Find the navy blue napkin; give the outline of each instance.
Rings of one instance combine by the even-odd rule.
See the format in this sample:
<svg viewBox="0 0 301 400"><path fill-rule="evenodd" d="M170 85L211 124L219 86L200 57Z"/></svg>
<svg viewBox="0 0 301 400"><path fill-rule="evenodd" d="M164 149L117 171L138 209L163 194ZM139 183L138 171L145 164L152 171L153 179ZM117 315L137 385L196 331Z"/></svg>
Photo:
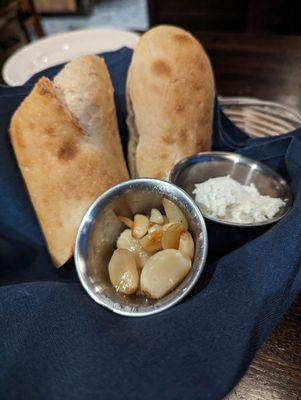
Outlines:
<svg viewBox="0 0 301 400"><path fill-rule="evenodd" d="M236 384L247 368L257 350L291 303L301 287L300 251L301 235L301 130L278 137L251 140L232 124L216 105L214 123L214 149L234 151L259 160L276 169L289 181L294 194L294 204L292 210L283 220L264 232L254 229L251 234L240 231L228 232L226 242L214 225L209 229L211 245L209 259L215 261L207 264L205 273L191 294L174 308L152 317L133 319L118 316L96 304L83 290L75 274L72 260L62 269L57 271L52 267L41 233L12 153L7 130L12 113L30 89L35 78L21 88L0 88L0 347L0 399L58 399L87 400L99 398L105 400L130 399L219 400ZM126 49L104 55L115 87L120 126L124 144L127 138L124 122L125 110L124 94L126 73L132 53ZM42 74L52 77L60 67L55 67Z"/></svg>

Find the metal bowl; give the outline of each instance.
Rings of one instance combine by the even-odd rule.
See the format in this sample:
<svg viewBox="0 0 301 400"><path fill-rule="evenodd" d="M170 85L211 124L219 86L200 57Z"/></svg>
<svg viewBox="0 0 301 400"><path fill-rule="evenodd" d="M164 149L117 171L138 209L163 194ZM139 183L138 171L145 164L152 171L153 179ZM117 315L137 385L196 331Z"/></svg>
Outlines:
<svg viewBox="0 0 301 400"><path fill-rule="evenodd" d="M174 305L184 298L196 283L203 270L207 255L208 243L206 226L201 213L197 206L183 190L168 182L155 179L144 178L126 181L113 187L101 195L89 208L80 225L77 236L75 247L75 262L78 275L83 286L90 296L98 303L116 313L134 317L151 315L167 309ZM131 217L137 213L149 213L152 207L162 209L161 202L163 197L168 198L178 205L185 214L188 221L190 231L194 239L195 245L195 256L191 270L182 283L169 294L158 300L148 299L144 296L135 295L127 296L117 292L110 283L108 271L108 263L115 248L118 236L126 227L117 219L118 215Z"/></svg>
<svg viewBox="0 0 301 400"><path fill-rule="evenodd" d="M284 217L289 210L292 204L292 195L288 184L280 175L265 165L257 161L248 158L236 153L224 152L205 152L184 159L177 163L173 169L170 176L170 181L177 185L186 191L190 196L194 198L193 191L196 183L201 183L211 178L219 177L228 175L243 185L249 185L253 183L261 194L281 198L285 204L273 218L262 222L246 223L240 223L230 222L222 219L216 218L202 210L202 214L208 219L221 224L240 227L254 227L266 225L273 223Z"/></svg>

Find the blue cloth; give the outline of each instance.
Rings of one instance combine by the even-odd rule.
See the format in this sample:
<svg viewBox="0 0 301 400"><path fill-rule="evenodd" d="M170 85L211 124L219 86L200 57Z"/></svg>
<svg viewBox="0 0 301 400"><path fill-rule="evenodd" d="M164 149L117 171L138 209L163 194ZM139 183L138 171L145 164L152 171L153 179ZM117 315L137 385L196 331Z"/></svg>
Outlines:
<svg viewBox="0 0 301 400"><path fill-rule="evenodd" d="M226 236L213 225L210 229L210 254L204 275L190 295L174 308L152 317L134 319L118 316L96 304L81 287L75 273L72 259L63 269L57 271L52 267L42 236L14 158L8 136L8 126L12 113L30 89L35 78L22 88L0 88L0 320L0 399L31 399L113 400L122 399L167 400L221 399L241 378L258 348L287 309L301 287L300 250L301 236L301 148L300 131L277 137L252 140L234 126L216 105L214 124L214 149L235 151L259 160L276 169L289 181L294 194L294 204L290 213L281 221L266 231L229 230ZM124 97L126 72L131 58L131 51L126 49L104 55L115 87L120 126L124 144L127 139L124 123L125 109ZM42 73L51 77L58 71L57 67Z"/></svg>

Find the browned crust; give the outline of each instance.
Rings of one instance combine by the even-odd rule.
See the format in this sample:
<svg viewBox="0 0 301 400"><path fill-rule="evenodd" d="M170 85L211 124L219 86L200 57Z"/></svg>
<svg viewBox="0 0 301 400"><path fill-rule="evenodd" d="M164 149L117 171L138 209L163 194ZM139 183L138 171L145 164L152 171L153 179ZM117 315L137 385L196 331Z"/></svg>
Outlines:
<svg viewBox="0 0 301 400"><path fill-rule="evenodd" d="M130 131L129 154L129 161L131 172L138 176L158 177L166 179L172 166L182 158L211 148L211 139L214 97L214 82L212 70L209 60L200 43L189 33L182 29L171 26L158 26L145 33L141 38L134 52L128 75L127 87L128 126Z"/></svg>
<svg viewBox="0 0 301 400"><path fill-rule="evenodd" d="M121 148L114 105L112 85L104 63L88 59L94 63L98 63L99 71L94 81L97 86L97 79L102 81L101 85L107 87L106 102L108 110L103 113L103 129L95 139L87 136L80 123L58 99L53 83L44 77L39 80L29 95L22 103L15 113L11 121L10 132L11 140L18 163L44 234L51 255L56 266L61 266L72 256L77 228L86 210L96 197L113 185L128 178L128 175Z"/></svg>

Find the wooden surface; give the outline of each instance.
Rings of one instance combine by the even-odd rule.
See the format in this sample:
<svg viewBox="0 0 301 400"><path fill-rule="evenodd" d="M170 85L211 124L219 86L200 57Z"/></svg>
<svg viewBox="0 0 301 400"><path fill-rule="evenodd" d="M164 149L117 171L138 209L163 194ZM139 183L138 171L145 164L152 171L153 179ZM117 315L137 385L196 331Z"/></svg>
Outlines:
<svg viewBox="0 0 301 400"><path fill-rule="evenodd" d="M230 32L257 32L273 34L301 34L301 26L300 22L301 4L300 0L184 0L148 0L149 20L151 26L162 24L172 24L184 27L189 30L215 31Z"/></svg>
<svg viewBox="0 0 301 400"><path fill-rule="evenodd" d="M194 30L198 29L203 30L227 31L232 32L245 32L247 28L249 6L250 0L188 0L148 0L148 6L150 26L161 24L172 24L184 27L189 30Z"/></svg>
<svg viewBox="0 0 301 400"><path fill-rule="evenodd" d="M284 319L280 321L266 342L258 352L249 369L243 378L230 395L225 398L228 400L301 400L301 294L296 300L290 308Z"/></svg>
<svg viewBox="0 0 301 400"><path fill-rule="evenodd" d="M45 12L75 12L77 8L77 4L76 0L35 0L35 2L38 12L42 13Z"/></svg>
<svg viewBox="0 0 301 400"><path fill-rule="evenodd" d="M263 99L276 101L294 108L301 112L301 36L262 35L248 34L202 33L195 33L206 48L211 59L215 75L218 90L220 94L228 96L238 95L239 96L251 96Z"/></svg>
<svg viewBox="0 0 301 400"><path fill-rule="evenodd" d="M215 74L218 93L228 96L251 96L280 102L294 108L301 113L301 37L263 36L257 36L245 34L195 33L202 43L210 56ZM258 352L248 371L238 385L227 398L227 400L301 400L301 293L282 321L280 321L264 345Z"/></svg>

